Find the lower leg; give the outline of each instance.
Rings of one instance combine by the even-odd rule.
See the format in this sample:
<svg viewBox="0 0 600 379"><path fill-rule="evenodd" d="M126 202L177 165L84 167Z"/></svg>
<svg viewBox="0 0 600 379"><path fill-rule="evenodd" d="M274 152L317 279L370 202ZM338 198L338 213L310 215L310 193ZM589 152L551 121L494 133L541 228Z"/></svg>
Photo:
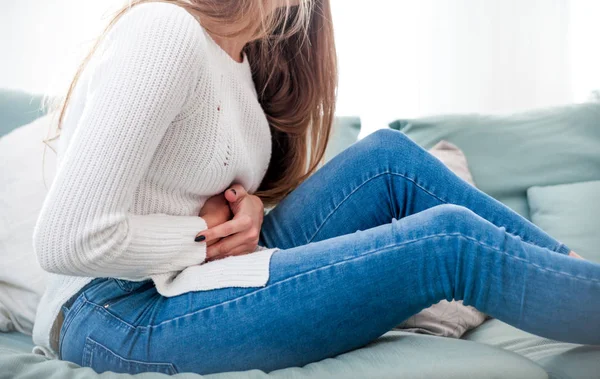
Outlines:
<svg viewBox="0 0 600 379"><path fill-rule="evenodd" d="M561 254L550 254L549 250L526 242L487 221L464 207L449 205L441 205L392 223L397 244L396 254L410 254L402 263L402 275L406 275L412 284L406 287L404 293L411 297L411 304L417 308L417 312L441 300L463 300L464 304L473 306L483 312L530 333L564 342L600 345L600 322L597 317L600 312L600 264L578 259L571 259Z"/></svg>

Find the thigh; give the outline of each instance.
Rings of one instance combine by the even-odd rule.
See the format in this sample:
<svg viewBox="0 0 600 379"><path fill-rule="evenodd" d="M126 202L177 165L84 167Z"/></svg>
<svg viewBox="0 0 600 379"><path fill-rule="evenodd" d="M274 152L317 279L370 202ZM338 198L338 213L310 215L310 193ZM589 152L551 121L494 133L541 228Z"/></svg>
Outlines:
<svg viewBox="0 0 600 379"><path fill-rule="evenodd" d="M413 148L407 149L410 145L399 144L385 139L387 134L376 132L355 143L330 160L285 197L282 201L265 216L260 235L260 245L271 247L290 248L379 226L431 207L442 204L441 200L424 192L420 186L414 186L412 181L407 181L404 172L411 172L411 159L400 159L404 155L411 155L415 152L422 153L421 148L409 141ZM397 166L405 166L399 171ZM416 160L423 160L419 155Z"/></svg>

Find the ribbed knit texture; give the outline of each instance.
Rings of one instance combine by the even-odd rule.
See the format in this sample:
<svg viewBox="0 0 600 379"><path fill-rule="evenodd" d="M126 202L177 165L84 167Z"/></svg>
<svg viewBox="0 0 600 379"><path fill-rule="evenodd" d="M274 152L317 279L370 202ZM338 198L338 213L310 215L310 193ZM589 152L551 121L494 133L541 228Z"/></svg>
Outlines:
<svg viewBox="0 0 600 379"><path fill-rule="evenodd" d="M241 183L251 194L257 190L267 169L271 155L271 135L266 117L258 101L247 56L241 64L231 58L210 36L193 16L177 5L164 3L147 3L133 7L113 26L85 69L74 91L58 143L57 171L38 218L33 235L33 245L40 264L50 274L47 288L38 308L33 334L36 352L56 359L59 333L57 319L61 306L94 277L112 277L139 281L151 278L162 296L175 296L186 292L219 288L264 286L268 280L270 259L277 248L268 249L259 246L254 253L206 262L206 243L193 241L196 234L207 228L205 220L197 215L208 198L227 189L232 183Z"/></svg>

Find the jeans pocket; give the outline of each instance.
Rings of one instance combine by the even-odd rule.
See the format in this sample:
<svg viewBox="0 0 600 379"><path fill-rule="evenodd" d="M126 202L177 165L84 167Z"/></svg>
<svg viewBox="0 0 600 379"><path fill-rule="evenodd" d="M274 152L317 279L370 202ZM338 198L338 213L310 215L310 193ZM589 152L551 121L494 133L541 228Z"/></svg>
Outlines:
<svg viewBox="0 0 600 379"><path fill-rule="evenodd" d="M106 371L110 371L118 373L124 373L135 374L147 372L157 372L172 375L177 373L177 371L172 363L164 362L148 362L137 360L127 359L121 356L89 337L87 336L82 355L82 366L91 368L98 373L102 373Z"/></svg>

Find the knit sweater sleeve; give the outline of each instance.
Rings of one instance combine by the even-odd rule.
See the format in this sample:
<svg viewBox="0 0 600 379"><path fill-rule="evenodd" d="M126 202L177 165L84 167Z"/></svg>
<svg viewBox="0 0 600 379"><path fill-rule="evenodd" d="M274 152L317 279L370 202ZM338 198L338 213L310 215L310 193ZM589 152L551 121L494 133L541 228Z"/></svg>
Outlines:
<svg viewBox="0 0 600 379"><path fill-rule="evenodd" d="M205 220L197 216L182 216L159 213L140 215L129 212L134 193L167 129L186 105L186 100L192 96L198 82L203 40L196 20L180 6L163 3L149 3L133 7L122 16L107 34L103 51L90 74L83 111L57 169L57 173L46 197L34 229L33 244L40 265L47 271L66 275L96 277L115 277L136 280L146 279L155 274L179 270L204 262L206 255L206 243L194 241L195 234L207 228Z"/></svg>

